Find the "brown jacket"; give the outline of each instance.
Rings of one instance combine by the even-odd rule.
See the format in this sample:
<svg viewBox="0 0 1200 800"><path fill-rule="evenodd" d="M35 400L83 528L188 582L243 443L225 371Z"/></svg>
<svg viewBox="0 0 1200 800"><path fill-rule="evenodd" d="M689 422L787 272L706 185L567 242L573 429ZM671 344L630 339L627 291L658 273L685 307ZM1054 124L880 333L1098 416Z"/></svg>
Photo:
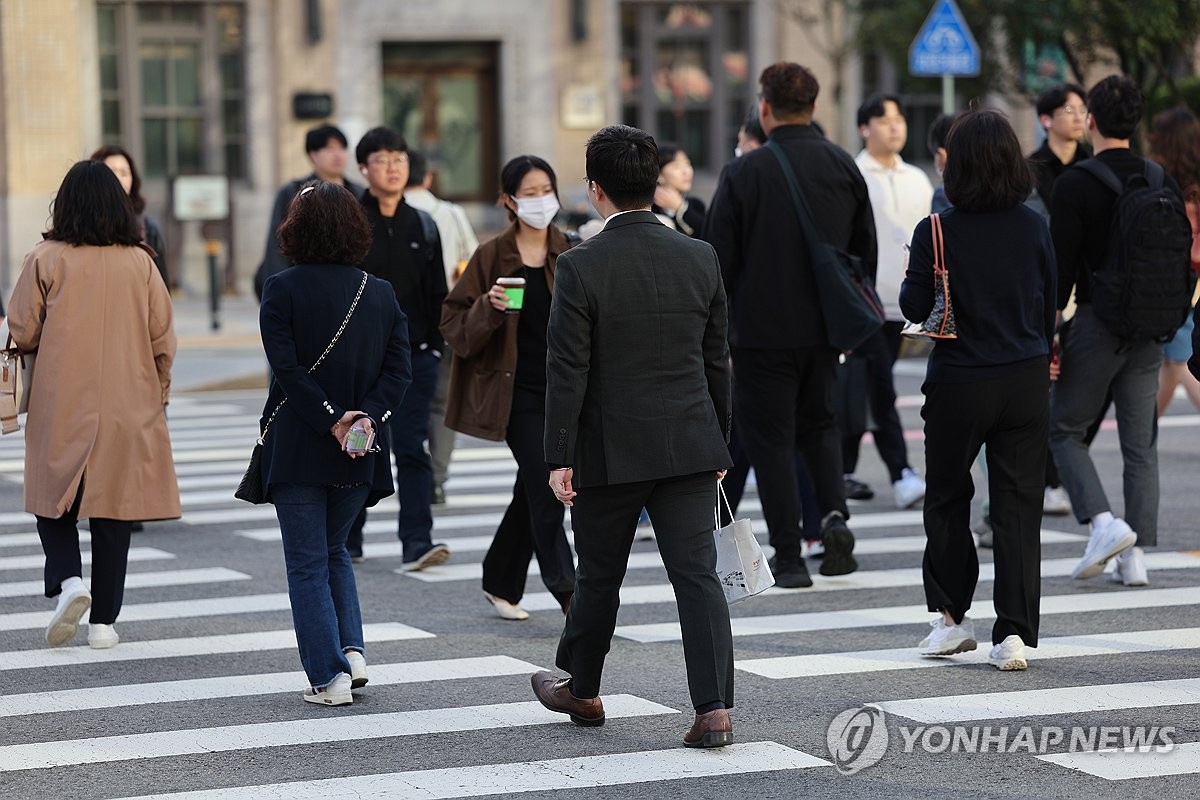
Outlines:
<svg viewBox="0 0 1200 800"><path fill-rule="evenodd" d="M478 247L463 274L444 302L440 330L453 355L444 424L451 429L487 440L500 441L505 439L512 402L514 373L517 361L517 337L518 315L499 312L491 306L486 294L499 277L521 276L524 267L515 241L518 223L514 222L505 232ZM566 236L552 224L549 229L548 260L545 272L549 288L553 293L556 258L570 246Z"/></svg>
<svg viewBox="0 0 1200 800"><path fill-rule="evenodd" d="M42 241L27 255L11 297L8 320L15 344L24 351L38 351L26 428L24 491L25 511L41 516L60 517L70 509L82 481L83 489L78 516L131 520L179 518L180 501L165 415L176 343L170 296L148 251L135 246L74 246L58 241Z"/></svg>

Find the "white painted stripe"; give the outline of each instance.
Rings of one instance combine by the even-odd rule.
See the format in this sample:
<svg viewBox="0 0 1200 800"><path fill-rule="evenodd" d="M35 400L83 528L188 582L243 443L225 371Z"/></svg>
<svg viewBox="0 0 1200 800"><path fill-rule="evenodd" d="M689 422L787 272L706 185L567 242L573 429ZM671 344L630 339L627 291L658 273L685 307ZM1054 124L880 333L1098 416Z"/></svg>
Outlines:
<svg viewBox="0 0 1200 800"><path fill-rule="evenodd" d="M271 594L234 596L141 604L122 605L120 622L154 621L290 610L288 593ZM36 629L46 627L51 617L51 611L0 614L0 631Z"/></svg>
<svg viewBox="0 0 1200 800"><path fill-rule="evenodd" d="M40 546L40 536L35 532L15 532L13 533L4 533L0 534L0 548L7 547L25 547ZM84 544L90 543L90 533L85 530L79 530L79 541Z"/></svg>
<svg viewBox="0 0 1200 800"><path fill-rule="evenodd" d="M300 691L308 684L303 671L288 672L131 684L8 695L0 705L0 717L7 717L211 699ZM386 664L371 664L368 669L371 687L462 679L531 674L542 667L507 656L478 657Z"/></svg>
<svg viewBox="0 0 1200 800"><path fill-rule="evenodd" d="M877 703L886 712L925 723L939 723L1016 718L1062 714L1073 714L1126 709L1200 704L1200 678L1080 686L922 698Z"/></svg>
<svg viewBox="0 0 1200 800"><path fill-rule="evenodd" d="M924 624L932 616L924 604L904 606L882 607L731 618L734 636L770 635L881 626ZM1195 587L1180 588L1071 594L1041 597L1040 612L1043 616L1086 613L1096 611L1175 607L1200 605L1200 594ZM681 637L678 622L618 626L615 636L641 642L679 641ZM628 587L633 595L628 601L623 587L621 596L621 605L645 602L674 602L673 590L668 584L654 587ZM561 608L549 593L539 593L535 602L532 594L520 601L525 610L555 610L561 612ZM981 599L979 604L971 609L970 617L977 622L996 618L989 598ZM653 589L653 599L642 598L636 590Z"/></svg>
<svg viewBox="0 0 1200 800"><path fill-rule="evenodd" d="M949 658L926 658L917 654L915 635L912 646L905 648L743 660L736 663L738 669L774 679L862 673L955 666L987 664L990 637L984 635L976 651ZM1029 650L1030 659L1036 661L1071 657L1195 649L1200 648L1200 627L1062 637L1040 640L1038 648Z"/></svg>
<svg viewBox="0 0 1200 800"><path fill-rule="evenodd" d="M219 567L183 570L159 571L127 574L125 589L131 589L191 585L230 581L251 580L250 575L225 568ZM32 596L44 596L44 581L0 582L0 598Z"/></svg>
<svg viewBox="0 0 1200 800"><path fill-rule="evenodd" d="M506 445L483 445L485 446L456 447L452 454L451 464L462 462L471 462L484 460L511 459L511 454Z"/></svg>
<svg viewBox="0 0 1200 800"><path fill-rule="evenodd" d="M448 799L577 789L725 776L735 780L740 775L827 766L831 763L774 742L754 742L707 750L670 749L524 762L352 776L343 778L154 795L126 800L243 800L249 796L259 800L326 800L332 797L352 797L368 800ZM709 796L700 790L695 796Z"/></svg>
<svg viewBox="0 0 1200 800"><path fill-rule="evenodd" d="M1176 744L1170 752L1137 752L1132 747L1128 749L1054 754L1037 756L1041 760L1111 781L1116 781L1142 778L1200 773L1200 741ZM260 796L257 800L267 800Z"/></svg>
<svg viewBox="0 0 1200 800"><path fill-rule="evenodd" d="M45 555L40 553L29 555L0 557L0 571L7 570L40 569L44 567L46 562ZM156 560L167 560L177 558L174 554L153 547L131 547L128 552L128 562L140 562ZM92 561L92 551L83 551L80 553L83 565L90 565Z"/></svg>
<svg viewBox="0 0 1200 800"><path fill-rule="evenodd" d="M463 707L335 717L146 733L13 745L0 747L0 772L217 752L226 752L331 742L364 740L564 723L569 721L565 715L550 711L535 701ZM606 719L680 713L674 709L629 695L621 694L604 697Z"/></svg>
<svg viewBox="0 0 1200 800"><path fill-rule="evenodd" d="M2 652L0 656L0 670L15 670L150 659L159 659L239 652L256 652L294 648L296 644L295 632L290 630L283 630L144 641L122 641L119 646L108 650L95 650L85 646ZM434 638L434 634L399 623L377 623L364 625L364 641L368 643L428 638Z"/></svg>
<svg viewBox="0 0 1200 800"><path fill-rule="evenodd" d="M251 430L246 433L242 433L231 435L216 436L211 434L199 437L185 437L178 440L172 439L172 451L176 457L181 453L187 453L218 448L235 448L242 447L248 452L253 449L257 436L257 432Z"/></svg>
<svg viewBox="0 0 1200 800"><path fill-rule="evenodd" d="M496 528L502 517L501 513L466 514L439 516L435 510L434 533L461 529ZM237 535L257 541L279 542L281 535L278 526L234 531ZM382 534L389 534L394 537L397 531L396 519L368 519L363 531L365 535ZM569 526L569 518L563 521Z"/></svg>
<svg viewBox="0 0 1200 800"><path fill-rule="evenodd" d="M246 410L238 405L226 403L181 403L173 402L168 406L167 413L168 420L177 420L204 417L213 417L222 416L237 419L246 417Z"/></svg>
<svg viewBox="0 0 1200 800"><path fill-rule="evenodd" d="M176 463L175 468L177 477L209 475L222 475L230 473L240 475L244 473L249 461L249 451L240 458L236 460L214 461L183 464Z"/></svg>
<svg viewBox="0 0 1200 800"><path fill-rule="evenodd" d="M431 567L415 572L406 572L396 569L397 573L423 581L433 583L470 580L479 580L482 576L482 563L469 563L467 564L450 564ZM628 562L628 569L636 569L662 567L661 555L656 551L631 553ZM541 574L535 559L531 562L528 574L533 575Z"/></svg>

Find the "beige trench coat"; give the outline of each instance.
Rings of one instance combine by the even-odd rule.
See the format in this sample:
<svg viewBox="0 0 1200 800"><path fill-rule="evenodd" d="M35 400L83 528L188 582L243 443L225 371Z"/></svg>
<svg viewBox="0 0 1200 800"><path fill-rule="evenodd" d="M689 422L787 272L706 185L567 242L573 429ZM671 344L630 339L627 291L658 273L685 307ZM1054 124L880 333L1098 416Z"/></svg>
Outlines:
<svg viewBox="0 0 1200 800"><path fill-rule="evenodd" d="M165 413L176 346L170 296L147 250L128 246L76 246L44 240L27 255L9 304L9 325L15 344L23 351L37 350L26 429L24 491L25 511L54 519L70 510L82 480L83 490L78 516L131 520L171 519L182 515Z"/></svg>

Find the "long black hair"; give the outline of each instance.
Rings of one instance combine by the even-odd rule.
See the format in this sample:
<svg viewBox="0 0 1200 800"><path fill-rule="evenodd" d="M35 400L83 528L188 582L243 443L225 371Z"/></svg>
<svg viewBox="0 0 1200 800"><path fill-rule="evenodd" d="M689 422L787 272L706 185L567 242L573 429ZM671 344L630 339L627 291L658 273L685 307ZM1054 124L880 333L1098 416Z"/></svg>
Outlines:
<svg viewBox="0 0 1200 800"><path fill-rule="evenodd" d="M113 171L102 161L85 160L74 164L64 178L52 204L51 228L42 235L44 239L64 242L74 245L138 245L142 239L141 225L132 203Z"/></svg>

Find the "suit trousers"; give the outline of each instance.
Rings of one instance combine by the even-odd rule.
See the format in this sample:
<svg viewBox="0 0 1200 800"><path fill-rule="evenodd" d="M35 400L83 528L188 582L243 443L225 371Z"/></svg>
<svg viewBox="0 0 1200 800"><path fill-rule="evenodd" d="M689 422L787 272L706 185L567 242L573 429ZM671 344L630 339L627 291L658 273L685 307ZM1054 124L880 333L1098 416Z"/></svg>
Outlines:
<svg viewBox="0 0 1200 800"><path fill-rule="evenodd" d="M1042 514L1044 467L1049 420L1047 360L1034 359L997 378L967 383L926 383L923 388L926 400L921 413L925 421L926 483L924 522L927 540L923 563L924 586L929 611L947 610L958 623L971 607L979 572L977 553L970 529L971 501L974 491L970 468L982 445L986 444L991 524L994 534L994 604L997 616L991 637L995 645L1011 634L1018 634L1026 645L1036 647L1039 623L1040 585L1040 529Z"/></svg>
<svg viewBox="0 0 1200 800"><path fill-rule="evenodd" d="M716 478L712 472L631 483L578 488L571 511L578 562L576 588L557 652L556 664L572 676L572 694L584 698L599 696L603 666L615 628L620 592L640 511L645 506L653 522L657 544L676 596L691 700L696 709L720 702L731 709L734 704L733 646L727 601L715 572L714 513L716 501Z"/></svg>
<svg viewBox="0 0 1200 800"><path fill-rule="evenodd" d="M545 420L544 393L530 393L517 388L514 393L514 405L509 421L506 440L519 468L511 499L483 562L482 586L484 591L515 604L523 597L530 558L536 554L542 579L548 590L562 602L574 591L575 569L571 550L563 525L565 508L555 496L548 483L543 447Z"/></svg>
<svg viewBox="0 0 1200 800"><path fill-rule="evenodd" d="M903 429L897 412L893 372L898 353L902 323L888 322L849 357L849 362L838 371L842 374L851 367L851 362L861 361L866 367L866 398L874 421L873 438L880 457L887 468L892 484L901 479L903 470L909 467ZM863 431L842 430L843 466L845 473L850 474L856 470Z"/></svg>
<svg viewBox="0 0 1200 800"><path fill-rule="evenodd" d="M439 361L435 391L431 401L429 428L429 449L432 462L434 488L443 487L447 480L448 470L456 440L456 432L444 426L451 366L454 356L448 349Z"/></svg>
<svg viewBox="0 0 1200 800"><path fill-rule="evenodd" d="M838 355L834 349L817 347L788 349L733 348L735 424L739 426L742 441L754 470L771 544L781 562L800 561L800 512L795 463L797 449L805 461L815 490L818 512L821 519L834 510L848 518L843 477L841 445L834 418L835 371Z"/></svg>
<svg viewBox="0 0 1200 800"><path fill-rule="evenodd" d="M132 525L132 521L90 518L92 560L91 567L91 585L92 601L89 622L96 624L114 624L122 606ZM77 522L80 496L66 515L59 518L36 517L37 529L46 558L45 573L45 597L54 597L60 594L62 581L70 577L82 577L82 563Z"/></svg>

